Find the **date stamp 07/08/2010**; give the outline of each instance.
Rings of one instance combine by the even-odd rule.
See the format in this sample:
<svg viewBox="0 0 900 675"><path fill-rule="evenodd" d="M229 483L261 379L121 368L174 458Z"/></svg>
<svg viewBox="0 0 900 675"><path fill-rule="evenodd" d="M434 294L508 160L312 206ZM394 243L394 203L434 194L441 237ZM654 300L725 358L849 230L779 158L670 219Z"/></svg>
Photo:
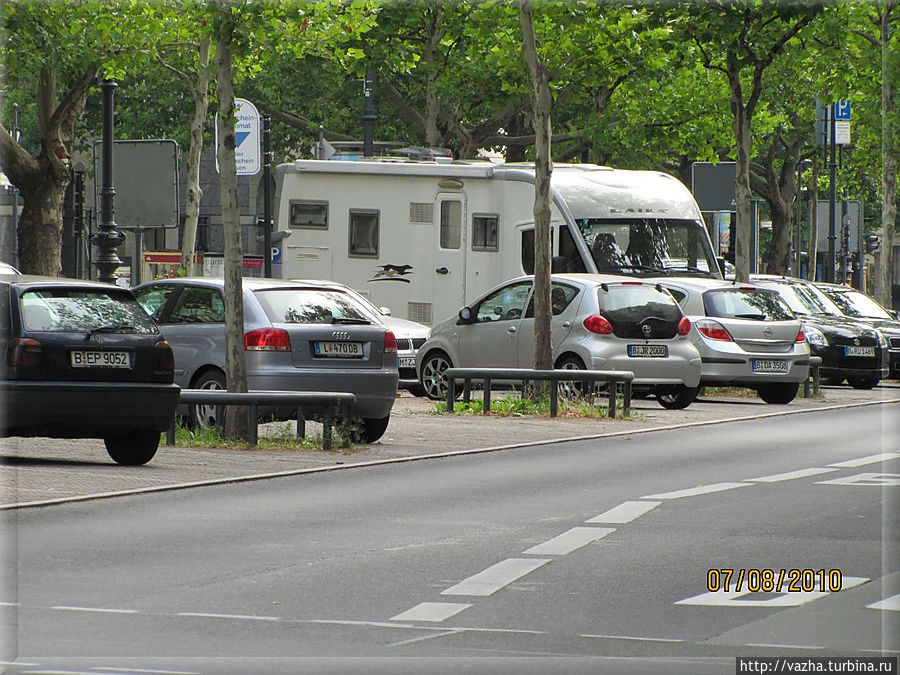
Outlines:
<svg viewBox="0 0 900 675"><path fill-rule="evenodd" d="M836 592L841 590L843 574L839 569L767 569L745 568L723 568L721 569L709 569L707 573L707 588L709 592L740 592L744 591L755 592Z"/></svg>

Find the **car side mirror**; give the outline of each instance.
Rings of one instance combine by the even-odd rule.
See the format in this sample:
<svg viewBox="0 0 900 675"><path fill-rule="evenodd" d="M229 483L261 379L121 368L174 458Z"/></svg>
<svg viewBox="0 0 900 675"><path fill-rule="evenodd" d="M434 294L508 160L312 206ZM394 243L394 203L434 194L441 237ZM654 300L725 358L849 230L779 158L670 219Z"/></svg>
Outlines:
<svg viewBox="0 0 900 675"><path fill-rule="evenodd" d="M726 261L724 256L717 256L716 259L717 264L722 278L725 279L726 277Z"/></svg>
<svg viewBox="0 0 900 675"><path fill-rule="evenodd" d="M458 314L459 318L459 323L464 324L472 323L472 311L470 307L464 307L459 310Z"/></svg>
<svg viewBox="0 0 900 675"><path fill-rule="evenodd" d="M387 316L392 316L392 313L390 308L385 306L383 307L379 307L379 310L382 315Z"/></svg>

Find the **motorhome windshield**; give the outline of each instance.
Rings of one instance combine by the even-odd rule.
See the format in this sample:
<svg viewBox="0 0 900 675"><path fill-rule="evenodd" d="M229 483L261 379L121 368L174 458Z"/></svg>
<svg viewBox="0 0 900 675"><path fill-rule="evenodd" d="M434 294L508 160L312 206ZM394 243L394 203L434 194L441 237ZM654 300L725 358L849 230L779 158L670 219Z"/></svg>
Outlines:
<svg viewBox="0 0 900 675"><path fill-rule="evenodd" d="M576 221L600 273L618 273L640 275L694 275L719 278L718 267L702 223L691 220L649 218L641 219L616 219L584 218Z"/></svg>

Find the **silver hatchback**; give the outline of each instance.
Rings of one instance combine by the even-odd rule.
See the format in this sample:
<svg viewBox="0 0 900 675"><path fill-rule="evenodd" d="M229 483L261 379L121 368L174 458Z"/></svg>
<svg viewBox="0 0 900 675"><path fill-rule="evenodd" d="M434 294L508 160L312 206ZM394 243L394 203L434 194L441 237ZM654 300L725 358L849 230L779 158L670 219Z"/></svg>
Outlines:
<svg viewBox="0 0 900 675"><path fill-rule="evenodd" d="M702 358L701 384L711 386L736 386L754 389L762 400L768 403L787 404L795 398L800 384L808 378L810 351L801 323L776 291L749 285L740 285L718 280L691 278L666 278L659 281L675 298L692 321L693 327L690 335Z"/></svg>
<svg viewBox="0 0 900 675"><path fill-rule="evenodd" d="M394 333L372 319L355 298L339 286L326 283L243 278L244 345L248 385L250 390L345 391L357 396L350 414L361 419L363 441L373 442L382 436L387 427L398 386L397 347ZM132 289L139 302L157 322L174 352L176 383L185 388L226 389L226 371L224 282L219 278L161 279ZM188 420L199 427L215 424L213 406L191 406ZM285 408L259 412L286 419L294 412Z"/></svg>
<svg viewBox="0 0 900 675"><path fill-rule="evenodd" d="M688 337L690 323L670 294L661 285L609 275L575 274L557 274L551 280L553 360L555 368L632 371L634 390L654 393L662 406L669 408L684 408L695 399L700 379L700 356ZM433 399L445 399L447 390L445 371L451 367L532 368L535 341L532 293L533 276L516 278L495 288L451 318L434 327L417 356L417 372L426 394Z"/></svg>

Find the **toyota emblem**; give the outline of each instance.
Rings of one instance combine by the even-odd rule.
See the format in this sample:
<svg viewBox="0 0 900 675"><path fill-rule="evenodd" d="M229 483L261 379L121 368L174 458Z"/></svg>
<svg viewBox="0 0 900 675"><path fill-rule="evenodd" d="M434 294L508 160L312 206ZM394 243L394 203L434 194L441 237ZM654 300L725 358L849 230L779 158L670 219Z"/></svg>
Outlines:
<svg viewBox="0 0 900 675"><path fill-rule="evenodd" d="M651 325L645 324L641 327L642 332L645 336L649 337L652 331Z"/></svg>

